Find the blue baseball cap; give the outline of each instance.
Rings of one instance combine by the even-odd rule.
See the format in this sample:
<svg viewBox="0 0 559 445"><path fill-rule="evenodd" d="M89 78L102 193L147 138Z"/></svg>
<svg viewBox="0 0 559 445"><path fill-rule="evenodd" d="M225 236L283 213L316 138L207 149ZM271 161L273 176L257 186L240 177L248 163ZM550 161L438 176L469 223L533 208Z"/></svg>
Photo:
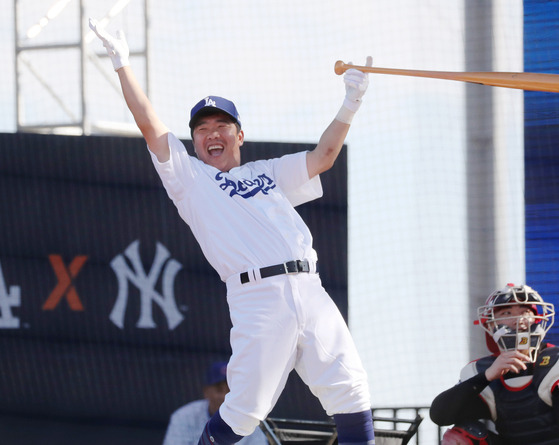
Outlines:
<svg viewBox="0 0 559 445"><path fill-rule="evenodd" d="M240 116L233 102L218 96L207 96L196 104L191 110L189 126L192 130L199 118L213 114L217 111L224 112L232 118L234 122L241 126Z"/></svg>
<svg viewBox="0 0 559 445"><path fill-rule="evenodd" d="M205 385L213 385L221 382L226 381L226 376L227 362L214 362L209 367L206 374Z"/></svg>

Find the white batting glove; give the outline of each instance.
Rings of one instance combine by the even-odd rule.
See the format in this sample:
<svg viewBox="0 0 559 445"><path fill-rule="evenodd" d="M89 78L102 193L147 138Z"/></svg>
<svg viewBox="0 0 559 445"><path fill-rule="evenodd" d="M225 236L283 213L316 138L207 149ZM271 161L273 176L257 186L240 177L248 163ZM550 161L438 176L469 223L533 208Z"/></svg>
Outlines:
<svg viewBox="0 0 559 445"><path fill-rule="evenodd" d="M361 105L363 97L368 87L369 82L368 77L368 73L364 73L356 69L348 69L345 73L343 78L345 83L346 93L343 104L335 119L345 123L350 124L356 111L358 110ZM368 55L365 66L372 66L372 57Z"/></svg>
<svg viewBox="0 0 559 445"><path fill-rule="evenodd" d="M122 30L118 30L116 34L116 38L112 36L94 19L90 18L89 21L89 26L95 33L103 43L112 62L115 71L125 66L129 66L129 48L125 38L124 32Z"/></svg>

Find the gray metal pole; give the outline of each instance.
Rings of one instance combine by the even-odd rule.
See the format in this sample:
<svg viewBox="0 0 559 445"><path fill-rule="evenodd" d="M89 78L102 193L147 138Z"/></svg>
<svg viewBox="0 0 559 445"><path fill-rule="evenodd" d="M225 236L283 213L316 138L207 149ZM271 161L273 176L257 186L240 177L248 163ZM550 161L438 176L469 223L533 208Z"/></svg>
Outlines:
<svg viewBox="0 0 559 445"><path fill-rule="evenodd" d="M144 0L145 28L144 36L145 36L144 46L145 68L145 79L146 96L150 97L150 61L149 40L150 42L150 23L149 4L149 0Z"/></svg>
<svg viewBox="0 0 559 445"><path fill-rule="evenodd" d="M85 25L85 13L84 0L80 0L79 10L80 9L79 17L80 21L80 70L81 84L80 88L81 100L81 126L83 135L87 135L91 133L87 106L86 91L86 83L87 79L86 68L87 70L86 61L86 54L85 29L89 29Z"/></svg>
<svg viewBox="0 0 559 445"><path fill-rule="evenodd" d="M18 19L18 0L14 0L13 4L14 6L14 21L13 25L14 33L14 54L15 94L16 116L16 131L19 132L20 128L20 123L22 119L21 112L22 114L22 107L20 101L21 100L20 95L20 81L18 65L19 63L19 48L18 25L17 27Z"/></svg>
<svg viewBox="0 0 559 445"><path fill-rule="evenodd" d="M477 308L496 287L497 256L496 251L495 222L494 153L494 127L492 87L467 84L466 88L467 186L468 245L469 320L477 319ZM464 0L465 10L465 71L492 71L493 67L492 35L493 27L492 12L492 2L484 0ZM470 343L469 348L470 358L477 358L488 354L482 329L472 327L469 332Z"/></svg>

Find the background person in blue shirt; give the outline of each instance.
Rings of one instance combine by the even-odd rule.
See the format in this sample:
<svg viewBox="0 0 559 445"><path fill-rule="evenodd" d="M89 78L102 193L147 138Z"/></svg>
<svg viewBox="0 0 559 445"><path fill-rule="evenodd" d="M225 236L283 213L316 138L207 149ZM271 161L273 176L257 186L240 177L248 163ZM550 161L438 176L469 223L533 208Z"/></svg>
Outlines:
<svg viewBox="0 0 559 445"><path fill-rule="evenodd" d="M226 394L230 391L226 379L226 374L227 362L215 362L210 365L207 371L205 382L202 389L204 398L202 399L193 401L177 409L172 415L168 426L163 445L196 445L203 430L210 418L219 408L223 402ZM268 441L260 428L257 428L252 434L243 438L239 443L243 445L267 445Z"/></svg>

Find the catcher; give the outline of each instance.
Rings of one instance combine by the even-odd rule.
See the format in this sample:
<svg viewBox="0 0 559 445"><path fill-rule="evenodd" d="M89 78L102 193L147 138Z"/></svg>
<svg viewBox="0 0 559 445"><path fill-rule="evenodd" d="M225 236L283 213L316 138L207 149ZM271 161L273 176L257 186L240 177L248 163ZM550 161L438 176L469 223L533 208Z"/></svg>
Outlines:
<svg viewBox="0 0 559 445"><path fill-rule="evenodd" d="M546 303L536 291L528 286L508 284L506 287L491 294L484 305L478 308L478 323L485 330L487 347L493 354L471 362L462 369L460 383L438 395L430 407L430 418L438 425L455 425L443 435L442 445L469 444L544 445L559 444L559 348L542 341L555 320L553 304Z"/></svg>

